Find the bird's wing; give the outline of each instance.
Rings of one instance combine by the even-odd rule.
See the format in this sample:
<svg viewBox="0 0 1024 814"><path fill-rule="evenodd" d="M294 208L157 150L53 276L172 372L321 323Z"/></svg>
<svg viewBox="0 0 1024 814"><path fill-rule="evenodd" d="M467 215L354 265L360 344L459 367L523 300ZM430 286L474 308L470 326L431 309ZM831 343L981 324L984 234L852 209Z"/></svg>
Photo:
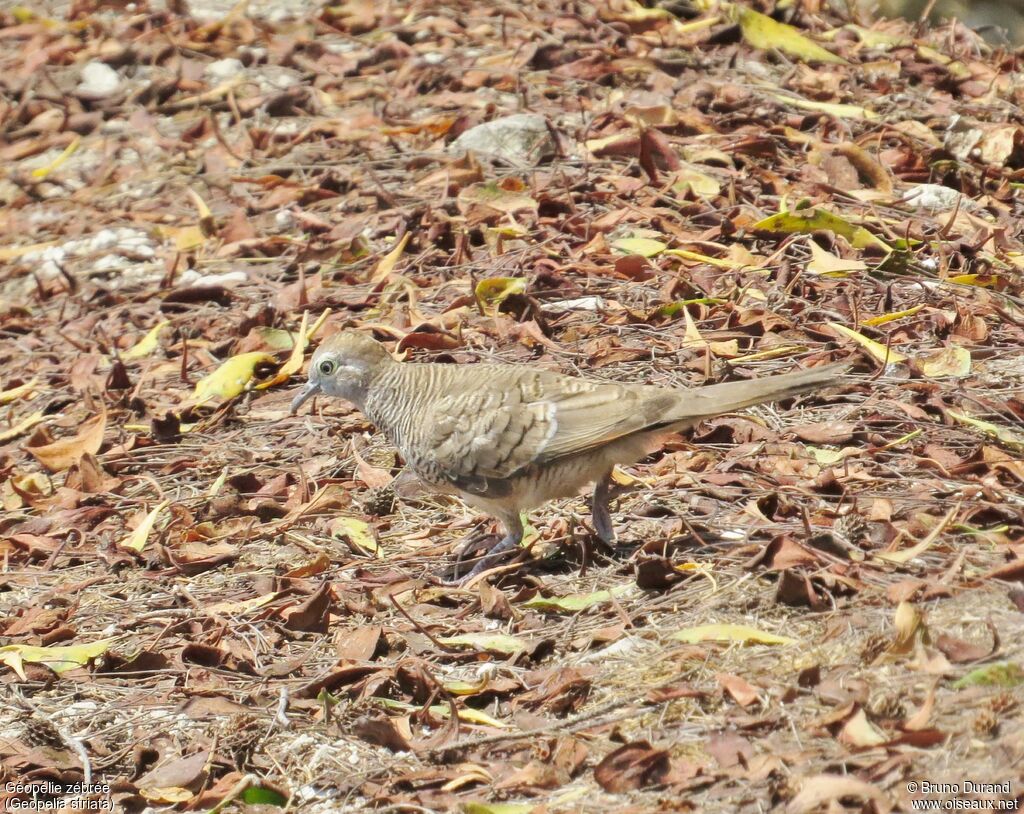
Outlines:
<svg viewBox="0 0 1024 814"><path fill-rule="evenodd" d="M461 489L483 495L498 496L510 477L524 473L531 465L546 464L593 449L635 433L656 428L659 417L671 409L679 398L674 393L653 388L594 382L542 371L518 371L510 378L508 368L476 367L472 384L435 401L425 418L431 428L432 461L445 478Z"/></svg>

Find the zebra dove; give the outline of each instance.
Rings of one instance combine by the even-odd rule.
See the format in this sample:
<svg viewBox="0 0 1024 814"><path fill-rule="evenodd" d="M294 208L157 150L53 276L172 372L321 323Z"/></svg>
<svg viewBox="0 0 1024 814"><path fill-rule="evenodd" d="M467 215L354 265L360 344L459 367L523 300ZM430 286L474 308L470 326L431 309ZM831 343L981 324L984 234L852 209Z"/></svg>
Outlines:
<svg viewBox="0 0 1024 814"><path fill-rule="evenodd" d="M326 340L312 357L307 383L291 404L292 414L317 393L341 398L351 402L396 445L408 467L434 490L459 495L468 503L496 517L504 527L504 536L467 576L467 580L491 566L502 553L519 546L524 532L519 514L552 499L576 495L585 485L596 483L591 503L594 531L608 544L615 540L608 506L613 465L634 463L657 448L659 437L697 424L700 420L767 401L789 397L839 381L847 366L829 365L748 381L728 382L684 390L577 378L529 366L491 364L465 365L435 363L407 364L394 360L379 342L356 332L342 332Z"/></svg>

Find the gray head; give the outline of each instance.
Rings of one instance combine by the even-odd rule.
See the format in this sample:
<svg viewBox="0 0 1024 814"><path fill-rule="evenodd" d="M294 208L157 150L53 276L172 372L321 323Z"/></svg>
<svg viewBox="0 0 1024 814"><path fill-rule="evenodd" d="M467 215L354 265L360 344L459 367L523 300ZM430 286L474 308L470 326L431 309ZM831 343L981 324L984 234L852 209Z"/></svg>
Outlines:
<svg viewBox="0 0 1024 814"><path fill-rule="evenodd" d="M305 401L317 394L339 397L352 402L360 409L364 407L368 386L384 366L394 362L383 346L368 336L350 331L345 331L331 337L320 346L313 356L309 368L307 384L292 402L291 413L295 414Z"/></svg>

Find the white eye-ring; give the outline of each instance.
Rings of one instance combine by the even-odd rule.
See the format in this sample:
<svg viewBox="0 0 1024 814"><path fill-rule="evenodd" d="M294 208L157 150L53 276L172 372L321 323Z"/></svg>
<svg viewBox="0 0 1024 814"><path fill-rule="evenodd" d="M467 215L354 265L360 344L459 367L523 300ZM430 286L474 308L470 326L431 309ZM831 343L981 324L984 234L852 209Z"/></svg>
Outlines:
<svg viewBox="0 0 1024 814"><path fill-rule="evenodd" d="M321 374L328 376L334 372L336 366L334 362L330 360L325 360L319 363L318 368Z"/></svg>

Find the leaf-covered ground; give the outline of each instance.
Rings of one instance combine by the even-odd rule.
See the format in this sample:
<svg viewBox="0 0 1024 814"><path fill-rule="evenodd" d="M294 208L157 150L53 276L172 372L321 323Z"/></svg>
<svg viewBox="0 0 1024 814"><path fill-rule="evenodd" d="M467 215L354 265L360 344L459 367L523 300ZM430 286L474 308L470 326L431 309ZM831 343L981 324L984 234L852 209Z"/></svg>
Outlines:
<svg viewBox="0 0 1024 814"><path fill-rule="evenodd" d="M0 570L0 758L4 780L101 780L122 809L285 803L304 811L721 811L910 810L924 783L948 784L931 799L1017 800L1024 746L1021 716L1024 579L1023 55L990 49L968 30L834 18L808 0L766 19L767 5L647 8L628 2L350 2L316 8L239 6L226 14L79 0L46 16L23 7L0 10L0 360L2 367ZM854 366L844 386L711 421L620 476L616 551L595 547L584 498L533 511L530 556L462 589L439 584L464 540L494 531L490 519L410 485L385 440L342 401L289 417L303 352L344 325L369 332L412 360L509 361L611 379L681 387L844 359Z"/></svg>

